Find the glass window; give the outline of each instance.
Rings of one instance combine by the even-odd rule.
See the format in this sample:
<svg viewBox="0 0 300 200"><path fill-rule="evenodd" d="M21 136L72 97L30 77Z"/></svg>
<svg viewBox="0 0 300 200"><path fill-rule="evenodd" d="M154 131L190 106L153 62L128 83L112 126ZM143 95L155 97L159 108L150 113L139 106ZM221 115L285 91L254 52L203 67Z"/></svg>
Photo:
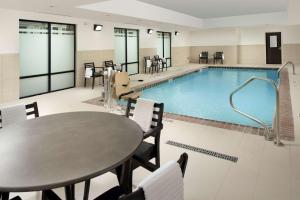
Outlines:
<svg viewBox="0 0 300 200"><path fill-rule="evenodd" d="M20 21L19 27L19 32L20 54L20 76L29 76L39 74L48 74L48 23L32 22L24 21Z"/></svg>
<svg viewBox="0 0 300 200"><path fill-rule="evenodd" d="M20 98L53 91L66 88L74 87L75 73L75 25L61 24L46 22L40 22L21 20L19 22L20 48L20 92Z"/></svg>
<svg viewBox="0 0 300 200"><path fill-rule="evenodd" d="M167 67L171 67L171 33L167 32L157 32L157 56L158 54L160 58L165 58L167 61Z"/></svg>
<svg viewBox="0 0 300 200"><path fill-rule="evenodd" d="M138 56L139 50L139 31L134 29L115 28L114 30L115 42L115 60L116 64L124 64L123 68L129 73L129 75L135 74L139 73L139 60Z"/></svg>

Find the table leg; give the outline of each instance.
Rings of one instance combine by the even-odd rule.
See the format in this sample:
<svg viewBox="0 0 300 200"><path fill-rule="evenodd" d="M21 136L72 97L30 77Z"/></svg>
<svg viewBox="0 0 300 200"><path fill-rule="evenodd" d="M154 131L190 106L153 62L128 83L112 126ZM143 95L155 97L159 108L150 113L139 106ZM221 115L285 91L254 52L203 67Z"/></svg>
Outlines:
<svg viewBox="0 0 300 200"><path fill-rule="evenodd" d="M71 185L69 186L65 186L65 192L66 200L75 200L75 185Z"/></svg>
<svg viewBox="0 0 300 200"><path fill-rule="evenodd" d="M2 192L1 195L1 200L9 200L9 192Z"/></svg>
<svg viewBox="0 0 300 200"><path fill-rule="evenodd" d="M132 192L132 170L131 166L132 164L132 160L130 159L128 160L120 166L116 168L116 172L120 186L123 187L124 191L128 194Z"/></svg>
<svg viewBox="0 0 300 200"><path fill-rule="evenodd" d="M91 180L87 180L86 182L85 180L84 194L83 200L88 200L89 196L90 184Z"/></svg>
<svg viewBox="0 0 300 200"><path fill-rule="evenodd" d="M52 190L45 190L47 191L42 191L42 200L61 200L61 198Z"/></svg>

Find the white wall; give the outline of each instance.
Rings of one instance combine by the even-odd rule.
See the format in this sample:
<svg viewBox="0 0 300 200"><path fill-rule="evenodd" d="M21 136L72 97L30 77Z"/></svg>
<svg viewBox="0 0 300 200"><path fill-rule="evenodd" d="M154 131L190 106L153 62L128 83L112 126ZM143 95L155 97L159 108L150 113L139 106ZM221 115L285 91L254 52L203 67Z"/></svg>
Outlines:
<svg viewBox="0 0 300 200"><path fill-rule="evenodd" d="M268 32L281 32L282 34L282 43L285 44L300 44L300 26L296 25L292 25L294 26L264 26L258 27L244 28L240 28L240 45L256 45L265 44L265 33Z"/></svg>
<svg viewBox="0 0 300 200"><path fill-rule="evenodd" d="M156 42L156 34L149 35L147 32L148 27L143 27L135 25L124 24L120 24L108 22L100 21L94 21L83 19L73 18L64 16L60 16L36 13L29 12L25 12L9 10L4 10L0 9L0 27L2 27L0 34L0 54L17 53L19 52L19 19L35 20L77 24L77 51L92 50L97 50L114 49L114 27L133 28L140 30L140 48L155 48ZM155 29L155 27L150 27L156 31L167 31L172 32L172 47L183 46L189 46L189 32L182 32L179 36L174 36L174 30L167 30ZM97 32L93 31L93 24L103 24L103 29L101 32Z"/></svg>
<svg viewBox="0 0 300 200"><path fill-rule="evenodd" d="M225 17L217 18L207 19L203 21L203 27L208 28L213 28L220 27L218 28L225 27L236 27L253 26L264 25L268 24L277 25L282 25L287 24L288 20L288 13L286 12L277 12L275 13L258 14L252 15L243 15L239 16Z"/></svg>
<svg viewBox="0 0 300 200"><path fill-rule="evenodd" d="M247 45L261 45L265 44L265 32L282 32L282 44L300 44L300 25L280 26L275 26L267 25L265 26L246 27L236 28L222 28L204 29L199 31L191 32L190 35L190 46L224 46Z"/></svg>
<svg viewBox="0 0 300 200"><path fill-rule="evenodd" d="M200 31L191 32L190 37L190 46L226 46L237 45L239 42L238 33L238 29L234 28L218 28L213 29L204 29Z"/></svg>
<svg viewBox="0 0 300 200"><path fill-rule="evenodd" d="M288 0L288 20L289 24L300 24L300 1L298 0Z"/></svg>

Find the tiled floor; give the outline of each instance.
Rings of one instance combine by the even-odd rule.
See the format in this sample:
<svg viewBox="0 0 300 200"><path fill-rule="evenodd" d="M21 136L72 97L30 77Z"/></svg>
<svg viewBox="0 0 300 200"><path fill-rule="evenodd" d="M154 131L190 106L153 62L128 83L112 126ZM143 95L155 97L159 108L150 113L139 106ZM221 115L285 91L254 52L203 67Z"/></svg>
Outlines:
<svg viewBox="0 0 300 200"><path fill-rule="evenodd" d="M263 137L241 132L169 119L164 121L164 129L162 133L161 144L162 164L172 159L177 159L184 150L189 154L189 160L185 180L185 200L268 200L300 200L300 132L300 121L298 116L300 109L300 70L297 70L298 74L294 76L290 73L291 91L291 96L295 128L295 141L291 142L285 142L285 147L277 147L271 142L265 141ZM54 113L86 110L95 111L106 111L101 107L84 103L83 101L100 96L100 87L93 90L89 88L76 88L68 90L21 100L23 102L27 102L38 101L41 115L45 115ZM169 140L238 157L239 161L235 163L196 152L186 150L165 144ZM92 180L90 199L118 183L114 175L109 173ZM134 171L134 183L135 185L150 173L141 168ZM20 195L26 200L38 199L41 193L27 193ZM83 192L83 185L76 185L76 198L81 200ZM63 197L63 190L58 188L57 192ZM16 102L12 102L8 104L13 104Z"/></svg>

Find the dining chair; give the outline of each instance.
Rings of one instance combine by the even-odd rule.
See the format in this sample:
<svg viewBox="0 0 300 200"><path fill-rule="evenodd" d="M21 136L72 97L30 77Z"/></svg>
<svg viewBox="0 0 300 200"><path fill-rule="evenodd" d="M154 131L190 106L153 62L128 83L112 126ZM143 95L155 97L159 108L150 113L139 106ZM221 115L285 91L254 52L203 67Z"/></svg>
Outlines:
<svg viewBox="0 0 300 200"><path fill-rule="evenodd" d="M87 79L92 79L92 89L94 89L95 82L95 78L102 77L102 83L104 86L104 75L102 71L98 71L97 73L96 68L94 62L90 62L88 63L84 63L85 71L85 76L84 87L86 87L86 83Z"/></svg>
<svg viewBox="0 0 300 200"><path fill-rule="evenodd" d="M152 68L152 64L150 56L145 56L144 59L144 69L145 75L147 73L147 69L149 69L149 74Z"/></svg>
<svg viewBox="0 0 300 200"><path fill-rule="evenodd" d="M160 135L163 128L163 123L162 123L164 108L164 103L154 103L153 111L153 115L151 121L151 129L144 133L144 140L151 137L154 138L154 143L143 141L139 147L134 154L131 160L131 168L129 173L122 173L125 174L129 174L128 177L125 177L126 181L129 181L129 185L132 185L132 174L133 170L141 166L148 170L152 172L160 167ZM125 117L129 118L133 117L135 106L137 100L129 98L128 100ZM85 182L84 196L83 200L88 200L90 185L90 180ZM121 172L118 172L119 167L118 169L112 172L120 176ZM154 157L154 163L150 162Z"/></svg>
<svg viewBox="0 0 300 200"><path fill-rule="evenodd" d="M201 64L201 61L204 60L207 65L208 63L208 51L204 51L200 53L199 56L199 64Z"/></svg>
<svg viewBox="0 0 300 200"><path fill-rule="evenodd" d="M140 187L139 187L133 192L129 194L126 194L122 188L123 187L117 186L113 188L112 188L99 196L94 200L146 200L144 188ZM167 167L168 163L167 164L163 166L148 177L147 176L147 181L152 181L153 184L159 184L160 191L165 197L170 195L174 196L174 193L168 191L171 190L175 188L170 187L170 185L166 185L167 183L165 182L178 182L176 175L168 178L172 179L167 181L163 180L163 178L162 173L164 169L162 168ZM185 173L188 160L188 154L184 153L183 153L177 162L178 163L178 167L180 167L182 178L183 180ZM179 189L183 191L183 187ZM167 168L168 171L171 168ZM164 189L166 188L170 189L166 190Z"/></svg>
<svg viewBox="0 0 300 200"><path fill-rule="evenodd" d="M164 58L160 58L159 55L154 55L154 59L158 62L158 66L157 71L158 73L160 69L161 70L163 71L165 67L167 71L167 60Z"/></svg>
<svg viewBox="0 0 300 200"><path fill-rule="evenodd" d="M38 106L37 102L33 102L33 103L25 105L25 110L27 119L35 118L39 117L39 113ZM0 128L2 128L2 120L1 109L0 112ZM14 106L10 108L16 107Z"/></svg>
<svg viewBox="0 0 300 200"><path fill-rule="evenodd" d="M121 72L124 70L122 69L124 64L122 64L119 66L118 66L115 64L114 64L113 60L107 60L109 61L104 61L104 64L105 68L109 68L110 67L114 70Z"/></svg>
<svg viewBox="0 0 300 200"><path fill-rule="evenodd" d="M162 103L154 103L152 122L151 128L148 132L144 132L144 140L137 150L136 151L133 157L132 162L132 170L133 170L141 166L142 167L152 172L159 168L160 166L160 139L161 131L163 128L163 124L162 122L164 110L164 104ZM137 102L137 100L131 99L129 99L127 105L126 112L125 116L129 118L132 117L135 109L135 105ZM144 141L148 138L154 138L154 142L152 143ZM154 157L154 163L150 162Z"/></svg>
<svg viewBox="0 0 300 200"><path fill-rule="evenodd" d="M216 52L214 55L214 64L215 64L219 61L220 61L222 65L224 61L224 53L222 52Z"/></svg>

